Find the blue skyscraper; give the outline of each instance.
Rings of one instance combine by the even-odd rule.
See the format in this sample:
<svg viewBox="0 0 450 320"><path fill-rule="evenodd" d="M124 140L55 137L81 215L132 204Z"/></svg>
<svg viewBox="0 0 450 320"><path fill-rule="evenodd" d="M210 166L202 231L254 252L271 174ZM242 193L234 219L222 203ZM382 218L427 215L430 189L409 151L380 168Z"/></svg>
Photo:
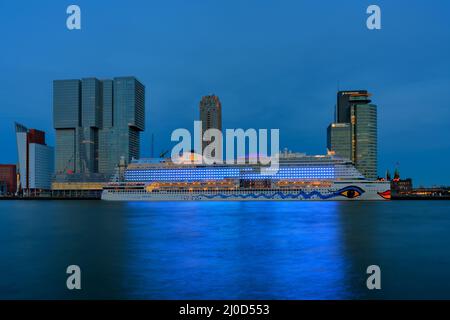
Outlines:
<svg viewBox="0 0 450 320"><path fill-rule="evenodd" d="M95 78L86 78L79 80L58 80L54 81L53 89L54 127L56 131L56 174L93 174L98 173L108 176L113 173L121 158L128 162L133 158L139 158L140 152L140 132L145 129L145 87L135 77L119 77L112 80L99 80Z"/></svg>

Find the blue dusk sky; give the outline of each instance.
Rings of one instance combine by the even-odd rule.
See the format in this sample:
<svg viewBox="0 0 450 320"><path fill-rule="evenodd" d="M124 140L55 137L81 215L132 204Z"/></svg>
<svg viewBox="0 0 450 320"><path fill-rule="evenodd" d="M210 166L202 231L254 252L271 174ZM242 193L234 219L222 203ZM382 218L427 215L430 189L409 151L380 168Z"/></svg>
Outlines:
<svg viewBox="0 0 450 320"><path fill-rule="evenodd" d="M450 184L450 2L446 0L422 1L411 0L273 1L258 0L124 1L0 1L0 163L15 163L17 158L13 122L17 121L29 127L46 131L48 145L54 145L54 131L52 127L52 80L88 77L108 78L131 75L135 76L146 85L146 129L142 136L141 156L150 156L151 134L155 136L155 153L171 148L170 135L175 128L192 128L194 120L199 118L198 104L201 96L213 93L219 96L223 105L223 128L280 128L280 147L311 154L326 153L326 127L333 119L337 87L344 89L368 89L373 95L373 102L378 105L379 175L398 164L403 177L413 177L415 185ZM81 7L82 30L70 32L66 27L66 7L74 3ZM380 5L382 12L382 29L373 31L366 29L366 8L371 4Z"/></svg>

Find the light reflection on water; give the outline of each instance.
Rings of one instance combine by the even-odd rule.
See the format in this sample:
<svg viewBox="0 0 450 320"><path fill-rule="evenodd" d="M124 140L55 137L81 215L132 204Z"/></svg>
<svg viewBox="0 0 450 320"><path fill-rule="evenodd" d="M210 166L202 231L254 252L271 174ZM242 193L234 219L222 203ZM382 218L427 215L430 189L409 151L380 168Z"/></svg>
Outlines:
<svg viewBox="0 0 450 320"><path fill-rule="evenodd" d="M128 298L165 299L325 299L378 298L450 298L450 253L450 203L445 201L387 202L142 202L119 203L91 201L0 201L0 298ZM65 268L71 264L79 264L82 270L82 291L77 292L65 290ZM379 264L382 270L382 290L377 292L369 291L365 288L366 269L369 264Z"/></svg>
<svg viewBox="0 0 450 320"><path fill-rule="evenodd" d="M133 249L129 274L139 273L144 270L143 276L130 293L145 298L238 298L308 298L320 290L322 298L347 298L343 289L345 261L340 245L338 202L306 203L267 202L263 203L247 202L194 202L189 203L128 203L130 209L148 213L148 221L144 222L139 216L129 220L130 242Z"/></svg>

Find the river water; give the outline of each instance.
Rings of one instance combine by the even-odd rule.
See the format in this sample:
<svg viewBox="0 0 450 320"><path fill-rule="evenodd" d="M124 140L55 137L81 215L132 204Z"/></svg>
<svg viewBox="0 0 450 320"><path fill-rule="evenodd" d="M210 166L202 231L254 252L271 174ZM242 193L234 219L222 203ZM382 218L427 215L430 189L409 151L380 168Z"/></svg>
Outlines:
<svg viewBox="0 0 450 320"><path fill-rule="evenodd" d="M0 201L0 298L5 299L361 299L450 298L450 201L326 202L114 202L90 201ZM66 267L77 264L81 270L81 290L68 290L66 286ZM367 290L368 265L379 265L381 272L381 290Z"/></svg>

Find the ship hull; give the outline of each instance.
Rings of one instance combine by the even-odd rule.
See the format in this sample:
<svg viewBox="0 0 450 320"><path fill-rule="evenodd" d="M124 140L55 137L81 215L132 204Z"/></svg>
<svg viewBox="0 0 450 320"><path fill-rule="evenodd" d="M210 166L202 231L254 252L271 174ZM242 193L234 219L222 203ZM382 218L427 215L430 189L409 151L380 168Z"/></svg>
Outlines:
<svg viewBox="0 0 450 320"><path fill-rule="evenodd" d="M385 183L371 182L373 183L357 183L343 184L345 183L334 184L332 188L322 189L275 190L248 190L212 191L196 191L190 192L174 191L166 192L168 191L149 192L144 189L139 191L104 190L102 194L102 200L111 201L348 201L371 200L381 201L390 199L390 195L389 186Z"/></svg>

